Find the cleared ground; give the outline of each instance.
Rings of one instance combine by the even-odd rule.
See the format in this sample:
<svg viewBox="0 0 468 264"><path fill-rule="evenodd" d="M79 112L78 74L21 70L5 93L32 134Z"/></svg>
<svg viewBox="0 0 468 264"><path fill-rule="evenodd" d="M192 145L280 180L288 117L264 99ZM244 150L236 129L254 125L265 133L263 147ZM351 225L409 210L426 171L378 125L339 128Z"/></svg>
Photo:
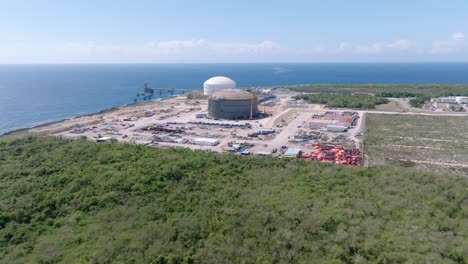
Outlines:
<svg viewBox="0 0 468 264"><path fill-rule="evenodd" d="M386 111L401 112L408 111L411 109L410 108L407 102L405 102L402 100L392 98L387 104L376 105L375 109L379 111Z"/></svg>
<svg viewBox="0 0 468 264"><path fill-rule="evenodd" d="M79 117L22 131L21 133L44 135L52 135L67 138L86 138L93 141L103 137L111 138L121 142L149 145L162 148L179 147L189 148L193 150L200 150L218 152L228 152L230 143L237 141L247 143L239 149L244 149L252 154L260 152L274 154L271 156L280 156L282 147L301 149L305 154L315 150L310 143L295 138L296 132L300 132L301 135L319 132L321 143L340 143L346 148L359 148L362 144L362 137L355 137L362 129L361 123L363 112L357 113L360 117L354 127L346 133L327 132L325 128L313 130L309 129L309 122L334 122L329 120L313 119L313 116L331 112L342 113L344 110L336 111L325 109L319 105L301 103L290 99L295 94L276 93L277 101L273 106L260 106L260 111L268 113L267 117L251 120L215 120L204 117L197 119L196 114L206 114L208 106L207 100L194 100L181 96L168 99L121 107L92 115ZM220 144L213 146L201 146L190 143L197 138L204 138L217 139ZM275 133L266 135L252 136L257 130L273 128ZM193 122L223 123L232 125L231 127L217 125L196 124ZM250 126L238 126L248 122ZM312 141L315 145L319 142ZM14 137L15 133L8 137ZM337 136L341 136L338 141Z"/></svg>
<svg viewBox="0 0 468 264"><path fill-rule="evenodd" d="M468 175L468 117L442 116L402 115L374 114L368 114L366 121L366 130L365 153L369 166L380 165L395 165L409 167L415 167L429 170L440 173L451 173Z"/></svg>

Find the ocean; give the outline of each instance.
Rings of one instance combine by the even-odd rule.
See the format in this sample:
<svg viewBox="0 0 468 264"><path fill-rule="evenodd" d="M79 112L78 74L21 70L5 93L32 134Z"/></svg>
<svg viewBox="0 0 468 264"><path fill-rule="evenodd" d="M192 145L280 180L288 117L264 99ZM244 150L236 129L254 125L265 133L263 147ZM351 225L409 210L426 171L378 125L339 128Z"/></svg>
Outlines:
<svg viewBox="0 0 468 264"><path fill-rule="evenodd" d="M137 93L142 92L144 83L148 83L151 87L166 87L202 90L204 81L212 76L221 75L229 77L235 81L239 87L250 87L307 84L346 84L371 83L468 83L468 63L319 63L303 64L281 63L263 64L149 64L103 65L0 65L0 134L13 130L96 112L113 107L132 103Z"/></svg>

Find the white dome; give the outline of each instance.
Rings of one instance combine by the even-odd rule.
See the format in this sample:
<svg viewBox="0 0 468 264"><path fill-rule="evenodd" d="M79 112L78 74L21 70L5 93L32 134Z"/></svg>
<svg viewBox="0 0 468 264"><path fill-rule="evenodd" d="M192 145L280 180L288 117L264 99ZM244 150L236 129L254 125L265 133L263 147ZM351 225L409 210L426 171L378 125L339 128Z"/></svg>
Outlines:
<svg viewBox="0 0 468 264"><path fill-rule="evenodd" d="M232 80L229 78L222 76L217 76L211 78L204 82L204 95L211 95L216 92L227 89L235 89L236 87L236 83Z"/></svg>
<svg viewBox="0 0 468 264"><path fill-rule="evenodd" d="M236 86L236 83L231 79L227 77L221 76L215 76L217 77L213 77L207 80L204 84L213 85L227 85Z"/></svg>

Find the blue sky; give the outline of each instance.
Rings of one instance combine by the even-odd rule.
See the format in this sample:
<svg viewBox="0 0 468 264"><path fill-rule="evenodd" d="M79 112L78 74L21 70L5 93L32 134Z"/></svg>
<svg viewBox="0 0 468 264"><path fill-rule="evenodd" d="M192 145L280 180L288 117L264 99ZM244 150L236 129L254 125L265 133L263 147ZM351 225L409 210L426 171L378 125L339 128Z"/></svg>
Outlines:
<svg viewBox="0 0 468 264"><path fill-rule="evenodd" d="M109 0L0 0L0 63L164 63L195 62L389 62L468 61L468 0L438 0L323 0L271 1L257 0L216 1L206 0L191 1Z"/></svg>

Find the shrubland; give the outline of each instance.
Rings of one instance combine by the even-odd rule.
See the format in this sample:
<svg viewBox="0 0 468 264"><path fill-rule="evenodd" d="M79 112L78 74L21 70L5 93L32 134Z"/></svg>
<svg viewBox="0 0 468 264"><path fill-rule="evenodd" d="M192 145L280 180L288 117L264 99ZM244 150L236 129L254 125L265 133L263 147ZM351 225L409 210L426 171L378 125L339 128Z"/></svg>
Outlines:
<svg viewBox="0 0 468 264"><path fill-rule="evenodd" d="M67 140L56 138L25 137L21 139L0 141L0 263L366 263L466 263L468 256L468 183L466 178L450 175L440 175L393 167L351 168L299 161L264 158L247 158L230 155L217 155L180 149L158 149L136 145L118 144L97 144L83 140Z"/></svg>
<svg viewBox="0 0 468 264"><path fill-rule="evenodd" d="M377 114L367 114L366 121L365 146L364 152L370 165L386 165L390 166L399 165L432 171L439 173L449 173L461 175L468 177L468 132L468 124L466 116L440 116Z"/></svg>
<svg viewBox="0 0 468 264"><path fill-rule="evenodd" d="M364 95L358 95L336 94L302 94L295 96L295 99L303 99L309 103L316 104L324 104L328 107L335 108L342 108L365 109L374 109L376 105L385 104L389 102L389 100L385 98L381 97L377 97Z"/></svg>
<svg viewBox="0 0 468 264"><path fill-rule="evenodd" d="M414 97L420 94L424 94L432 96L450 96L461 95L468 96L468 84L316 84L314 85L305 85L287 86L288 89L299 92L326 93L336 93L349 94L358 92L359 93L370 93L382 97L393 97L397 98L408 97Z"/></svg>
<svg viewBox="0 0 468 264"><path fill-rule="evenodd" d="M341 106L329 106L332 107L346 107L343 101L346 99L350 106L354 104L351 102L358 102L360 96L352 96L353 93L368 93L373 95L378 98L412 98L409 102L412 107L421 107L432 98L451 96L468 96L468 84L319 84L315 85L305 85L291 86L285 87L293 91L308 93L318 93L309 97L309 101L315 103L319 101L330 101L325 98L331 97L335 97L339 98L339 103L335 104L332 100L332 104ZM375 103L367 101L357 105L358 107L346 106L352 108L371 108L380 103ZM307 97L308 95L303 95Z"/></svg>

